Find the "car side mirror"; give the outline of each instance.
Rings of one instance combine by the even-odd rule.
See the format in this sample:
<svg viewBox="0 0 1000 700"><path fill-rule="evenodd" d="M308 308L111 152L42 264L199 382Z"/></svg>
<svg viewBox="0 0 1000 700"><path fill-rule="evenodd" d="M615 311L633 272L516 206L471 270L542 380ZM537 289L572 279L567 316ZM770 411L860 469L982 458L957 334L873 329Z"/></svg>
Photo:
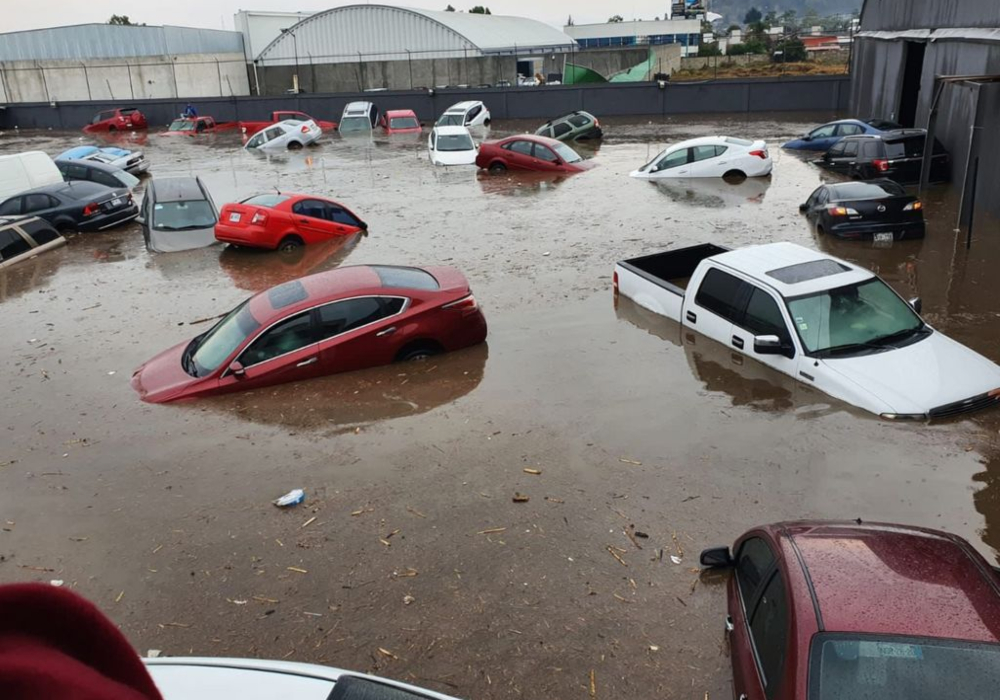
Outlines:
<svg viewBox="0 0 1000 700"><path fill-rule="evenodd" d="M232 362L229 367L229 373L236 377L244 377L246 373L246 370L242 363L237 360Z"/></svg>
<svg viewBox="0 0 1000 700"><path fill-rule="evenodd" d="M922 312L922 299L919 297L915 297L908 300L910 307L918 314Z"/></svg>
<svg viewBox="0 0 1000 700"><path fill-rule="evenodd" d="M136 222L141 225L145 225L146 221L144 217L138 215L135 219Z"/></svg>
<svg viewBox="0 0 1000 700"><path fill-rule="evenodd" d="M809 134L808 134L801 136L801 140L806 141L810 141L814 138Z"/></svg>
<svg viewBox="0 0 1000 700"><path fill-rule="evenodd" d="M778 335L761 335L754 338L754 349L755 353L763 355L773 355L784 354L787 349L787 345L783 344Z"/></svg>
<svg viewBox="0 0 1000 700"><path fill-rule="evenodd" d="M732 566L734 563L728 547L721 546L706 549L701 552L699 559L701 566L708 568L723 568Z"/></svg>
<svg viewBox="0 0 1000 700"><path fill-rule="evenodd" d="M809 203L803 203L799 205L799 210L800 212L804 212L808 211L809 207Z"/></svg>

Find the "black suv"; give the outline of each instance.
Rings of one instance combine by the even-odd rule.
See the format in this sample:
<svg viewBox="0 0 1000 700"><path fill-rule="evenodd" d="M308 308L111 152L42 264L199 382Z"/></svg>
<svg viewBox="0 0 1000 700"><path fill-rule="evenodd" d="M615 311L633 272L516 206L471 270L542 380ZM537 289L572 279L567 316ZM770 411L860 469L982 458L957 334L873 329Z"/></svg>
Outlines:
<svg viewBox="0 0 1000 700"><path fill-rule="evenodd" d="M927 131L920 129L901 129L878 134L850 136L833 145L817 162L821 166L847 175L852 178L865 180L889 178L898 182L916 183L920 180ZM929 180L936 182L947 182L950 178L950 158L940 143L935 139Z"/></svg>

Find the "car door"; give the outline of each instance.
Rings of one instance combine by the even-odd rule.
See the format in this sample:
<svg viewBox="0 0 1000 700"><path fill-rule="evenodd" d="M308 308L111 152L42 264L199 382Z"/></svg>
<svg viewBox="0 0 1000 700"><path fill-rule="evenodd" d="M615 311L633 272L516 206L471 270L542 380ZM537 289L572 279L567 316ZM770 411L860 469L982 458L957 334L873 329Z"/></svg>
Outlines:
<svg viewBox="0 0 1000 700"><path fill-rule="evenodd" d="M692 177L721 177L723 174L717 155L716 146L712 145L694 146L691 151L690 163L688 167L687 176Z"/></svg>
<svg viewBox="0 0 1000 700"><path fill-rule="evenodd" d="M651 171L650 175L650 179L663 179L681 177L687 176L692 149L688 148L683 148L668 153L661 158Z"/></svg>
<svg viewBox="0 0 1000 700"><path fill-rule="evenodd" d="M273 324L258 334L239 355L237 360L243 367L243 374L226 370L220 379L220 388L225 389L235 388L248 389L311 378L319 375L321 371L317 333L312 310L300 312Z"/></svg>
<svg viewBox="0 0 1000 700"><path fill-rule="evenodd" d="M21 214L31 214L42 215L60 205L59 201L47 194L41 193L35 193L23 196L22 210Z"/></svg>
<svg viewBox="0 0 1000 700"><path fill-rule="evenodd" d="M799 378L798 367L801 356L784 311L784 304L768 290L748 282L751 288L743 316L734 323L732 333L731 344L733 348L777 370L795 378ZM757 352L754 346L754 337L776 335L785 347L784 354L764 354Z"/></svg>
<svg viewBox="0 0 1000 700"><path fill-rule="evenodd" d="M21 210L23 197L16 196L8 199L0 203L0 216L15 216L21 214Z"/></svg>
<svg viewBox="0 0 1000 700"><path fill-rule="evenodd" d="M551 136L556 139L561 140L573 131L573 127L567 122L559 122L552 127L551 132Z"/></svg>
<svg viewBox="0 0 1000 700"><path fill-rule="evenodd" d="M837 128L837 124L828 124L816 129L809 134L810 138L809 143L812 149L827 150L840 139L835 136Z"/></svg>
<svg viewBox="0 0 1000 700"><path fill-rule="evenodd" d="M844 167L844 151L847 144L843 141L832 146L823 154L821 161L824 166L833 171L842 172Z"/></svg>
<svg viewBox="0 0 1000 700"><path fill-rule="evenodd" d="M535 143L533 153L533 169L542 172L560 172L562 169L561 161L554 151L544 144Z"/></svg>
<svg viewBox="0 0 1000 700"><path fill-rule="evenodd" d="M730 634L730 649L733 671L734 697L743 700L766 700L758 666L751 629L751 618L764 587L776 570L777 560L772 547L762 536L750 536L738 545L735 556L735 571L729 586L729 616L725 624Z"/></svg>
<svg viewBox="0 0 1000 700"><path fill-rule="evenodd" d="M743 310L750 292L749 285L738 277L717 267L711 267L706 272L697 288L693 301L686 299L682 310L684 315L683 324L697 330L704 335L728 347L732 347L732 333L734 320L743 316Z"/></svg>
<svg viewBox="0 0 1000 700"><path fill-rule="evenodd" d="M756 697L762 697L766 700L776 700L782 689L788 656L790 615L787 591L780 559L771 573L767 576L755 601L749 620L749 635L757 673L756 685L748 680L746 687L747 700Z"/></svg>
<svg viewBox="0 0 1000 700"><path fill-rule="evenodd" d="M825 207L829 200L829 191L824 186L814 193L811 204L807 213L807 217L813 224L817 223L825 211Z"/></svg>
<svg viewBox="0 0 1000 700"><path fill-rule="evenodd" d="M327 374L354 370L391 363L403 345L408 339L406 329L393 322L394 318L408 306L409 300L403 297L362 296L328 304L319 308L317 321L321 340L320 351L322 371Z"/></svg>
<svg viewBox="0 0 1000 700"><path fill-rule="evenodd" d="M533 170L534 157L533 154L533 143L525 140L515 140L504 145L504 149L508 151L508 168L520 170Z"/></svg>
<svg viewBox="0 0 1000 700"><path fill-rule="evenodd" d="M305 199L295 203L292 207L293 218L297 229L306 244L328 239L341 233L340 225L328 219L327 209L328 203L321 200Z"/></svg>

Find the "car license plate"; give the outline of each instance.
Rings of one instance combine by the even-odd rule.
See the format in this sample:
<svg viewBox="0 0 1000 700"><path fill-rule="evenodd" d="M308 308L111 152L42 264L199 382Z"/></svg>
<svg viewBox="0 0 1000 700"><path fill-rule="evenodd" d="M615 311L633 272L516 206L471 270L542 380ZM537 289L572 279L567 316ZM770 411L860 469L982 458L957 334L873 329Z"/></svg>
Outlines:
<svg viewBox="0 0 1000 700"><path fill-rule="evenodd" d="M232 222L239 222L241 218L241 214L239 213L230 213L229 217L229 221Z"/></svg>
<svg viewBox="0 0 1000 700"><path fill-rule="evenodd" d="M879 232L874 234L874 242L891 242L895 239L891 232Z"/></svg>
<svg viewBox="0 0 1000 700"><path fill-rule="evenodd" d="M113 207L117 207L121 205L121 199L119 198L115 198L111 200L111 206Z"/></svg>

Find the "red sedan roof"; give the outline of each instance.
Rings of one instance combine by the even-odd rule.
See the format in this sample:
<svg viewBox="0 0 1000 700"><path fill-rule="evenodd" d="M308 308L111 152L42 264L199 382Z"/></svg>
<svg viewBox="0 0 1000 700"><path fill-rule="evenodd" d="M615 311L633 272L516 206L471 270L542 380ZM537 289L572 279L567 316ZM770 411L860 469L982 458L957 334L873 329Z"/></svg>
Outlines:
<svg viewBox="0 0 1000 700"><path fill-rule="evenodd" d="M258 322L265 325L278 318L302 309L309 308L317 304L381 287L381 280L375 270L368 266L351 266L318 273L290 281L259 293L250 300L249 310Z"/></svg>
<svg viewBox="0 0 1000 700"><path fill-rule="evenodd" d="M833 523L792 523L783 528L793 541L808 572L826 631L946 638L985 642L1000 642L1000 577L962 539L938 532L896 525Z"/></svg>
<svg viewBox="0 0 1000 700"><path fill-rule="evenodd" d="M412 110L408 109L401 110L389 110L384 113L387 118L400 117L416 117L416 113Z"/></svg>
<svg viewBox="0 0 1000 700"><path fill-rule="evenodd" d="M505 143L514 140L522 140L536 142L551 147L563 145L563 142L552 138L531 134L519 134L513 136L507 137L495 142L496 143Z"/></svg>

